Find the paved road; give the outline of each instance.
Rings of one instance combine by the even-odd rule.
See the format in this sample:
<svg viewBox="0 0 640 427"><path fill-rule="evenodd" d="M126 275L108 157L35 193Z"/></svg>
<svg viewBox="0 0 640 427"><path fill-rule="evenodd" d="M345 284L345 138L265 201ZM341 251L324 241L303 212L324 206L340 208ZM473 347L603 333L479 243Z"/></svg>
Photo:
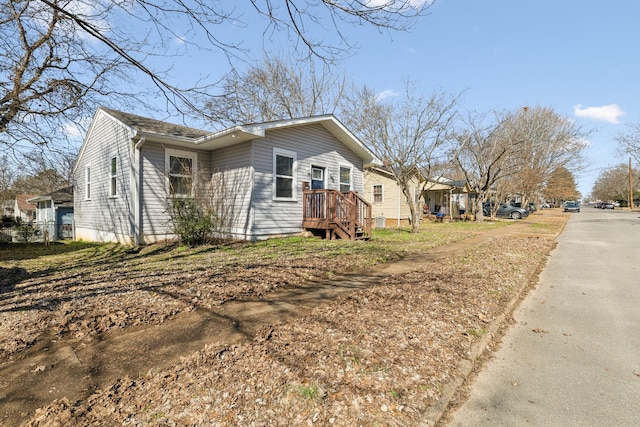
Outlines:
<svg viewBox="0 0 640 427"><path fill-rule="evenodd" d="M584 207L580 213L573 214L554 250L536 288L522 303L514 315L516 323L507 333L499 350L474 381L468 401L450 417L448 426L640 426L640 212L614 211Z"/></svg>

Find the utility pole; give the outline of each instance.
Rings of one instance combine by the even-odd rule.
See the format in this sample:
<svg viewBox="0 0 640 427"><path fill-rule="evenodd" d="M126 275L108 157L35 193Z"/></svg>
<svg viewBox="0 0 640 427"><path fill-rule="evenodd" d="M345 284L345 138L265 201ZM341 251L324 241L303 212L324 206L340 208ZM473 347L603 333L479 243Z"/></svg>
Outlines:
<svg viewBox="0 0 640 427"><path fill-rule="evenodd" d="M629 159L629 205L630 209L634 209L634 200L633 202L634 195L633 186L632 169L631 156Z"/></svg>

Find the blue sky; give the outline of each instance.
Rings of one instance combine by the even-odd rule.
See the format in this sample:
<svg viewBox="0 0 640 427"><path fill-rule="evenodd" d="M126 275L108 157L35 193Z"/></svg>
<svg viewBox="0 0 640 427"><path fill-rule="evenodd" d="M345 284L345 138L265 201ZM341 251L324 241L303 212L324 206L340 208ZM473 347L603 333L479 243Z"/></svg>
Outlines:
<svg viewBox="0 0 640 427"><path fill-rule="evenodd" d="M342 27L345 36L361 47L335 68L336 74L344 73L358 84L366 84L380 93L400 93L407 79L419 82L426 94L439 89L454 94L465 91L459 105L461 109L483 112L495 110L511 110L525 106L549 107L558 113L573 120L586 131L590 131L586 153L588 168L577 177L578 188L584 196L589 194L600 170L629 160L615 156L615 133L625 130L625 123L640 122L640 108L637 101L640 93L640 25L636 22L640 16L640 2L629 0L596 1L592 0L436 0L416 27L409 33L382 33L365 26ZM242 38L254 58L262 58L261 49L283 50L289 41L276 35L267 41L263 38L264 22L253 21L245 28L227 27L228 39ZM193 80L194 73L204 70L213 77L222 76L228 69L227 63L208 54L192 53L177 62L173 75L179 79ZM317 37L331 37L330 32Z"/></svg>
<svg viewBox="0 0 640 427"><path fill-rule="evenodd" d="M589 166L577 178L578 186L584 197L589 193L601 169L629 161L615 155L615 133L625 130L625 123L640 121L639 97L640 93L640 26L637 21L640 16L640 2L625 0L607 2L583 0L543 0L539 1L489 0L439 0L429 9L430 13L411 33L377 37L373 42L363 44L358 54L344 63L350 75L356 75L378 90L401 91L403 79L419 80L426 91L439 87L454 94L466 89L460 102L463 108L476 111L509 110L527 105L550 107L560 114L573 120L585 130L592 130L586 155Z"/></svg>

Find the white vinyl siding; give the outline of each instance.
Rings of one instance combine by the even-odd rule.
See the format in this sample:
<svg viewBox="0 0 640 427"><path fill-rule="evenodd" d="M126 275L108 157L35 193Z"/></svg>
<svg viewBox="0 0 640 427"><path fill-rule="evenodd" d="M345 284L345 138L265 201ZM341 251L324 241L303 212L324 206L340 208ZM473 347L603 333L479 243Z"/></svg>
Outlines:
<svg viewBox="0 0 640 427"><path fill-rule="evenodd" d="M246 142L213 152L211 156L211 165L212 175L211 180L212 190L225 199L222 209L224 218L228 220L229 231L233 237L244 239L250 239L253 232L254 220L254 211L252 207L252 196L254 185L253 167L251 167L253 142Z"/></svg>
<svg viewBox="0 0 640 427"><path fill-rule="evenodd" d="M98 240L118 240L130 244L133 233L138 201L130 197L139 193L139 226L141 241L145 243L173 237L167 213L167 203L169 195L167 149L179 153L194 152L192 177L194 184L210 184L213 191L223 189L217 185L224 185L224 192L234 199L224 207L232 210L231 232L235 237L256 240L278 235L295 234L301 232L302 216L302 184L311 182L311 165L323 166L326 187L333 190L346 189L347 181L341 178L341 168L351 168L351 190L364 194L363 175L363 160L342 143L321 124L306 124L301 126L267 129L265 136L212 151L189 149L147 138L146 141L132 139L134 131L100 109L91 125L74 171L76 213L75 218L76 230L82 232L77 237ZM275 200L274 152L293 155L294 169L281 177L291 180L290 191L286 200ZM90 176L91 201L85 201L85 167L93 165ZM110 197L113 179L109 163L115 156L117 160L115 173L117 197ZM131 163L136 143L140 149L137 164ZM135 182L136 170L139 170L139 181Z"/></svg>
<svg viewBox="0 0 640 427"><path fill-rule="evenodd" d="M141 201L142 208L140 229L142 230L142 238L146 243L171 237L170 219L167 213L167 204L169 195L168 160L168 153L174 153L179 157L185 157L192 156L196 159L194 177L201 177L206 180L209 168L201 168L200 165L208 165L210 160L210 153L201 151L192 151L171 147L164 147L158 143L148 142L141 147L143 181L141 187Z"/></svg>
<svg viewBox="0 0 640 427"><path fill-rule="evenodd" d="M315 124L306 126L270 131L265 137L254 141L254 186L253 203L255 215L254 237L258 239L269 236L300 233L302 221L302 182L311 183L311 166L326 166L325 177L335 176L334 181L326 179L327 188L339 190L339 165L352 167L352 190L363 194L363 160L338 140L321 125ZM275 148L296 154L296 168L295 203L274 201L273 180L273 152Z"/></svg>
<svg viewBox="0 0 640 427"><path fill-rule="evenodd" d="M130 197L111 197L111 159L117 158L116 178L118 195L128 194L130 190L129 168L131 143L129 130L119 122L101 110L94 118L82 148L82 153L74 170L74 222L78 239L95 239L95 236L102 236L102 240L129 243L132 225L131 202ZM90 192L90 201L86 196ZM88 177L86 168L90 169Z"/></svg>

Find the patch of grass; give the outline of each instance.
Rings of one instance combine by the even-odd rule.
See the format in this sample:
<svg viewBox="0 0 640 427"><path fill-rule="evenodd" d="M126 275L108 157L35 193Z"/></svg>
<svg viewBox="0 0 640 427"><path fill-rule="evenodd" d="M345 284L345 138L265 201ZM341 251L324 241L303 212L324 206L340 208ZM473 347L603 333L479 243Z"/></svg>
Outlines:
<svg viewBox="0 0 640 427"><path fill-rule="evenodd" d="M352 365L358 366L361 364L361 360L363 352L361 348L356 346L340 346L338 350L339 355L347 364Z"/></svg>
<svg viewBox="0 0 640 427"><path fill-rule="evenodd" d="M326 394L322 388L316 384L305 385L295 384L288 386L289 390L306 401L314 405L320 403Z"/></svg>
<svg viewBox="0 0 640 427"><path fill-rule="evenodd" d="M467 330L465 334L472 337L479 338L486 334L487 333L486 329L483 328L479 329L471 328Z"/></svg>
<svg viewBox="0 0 640 427"><path fill-rule="evenodd" d="M70 241L64 241L60 242L53 242L48 245L41 243L0 243L0 261L11 261L28 259L32 259L44 256L67 254L82 251L86 249L98 248L102 246L108 246L110 245L78 241L74 242Z"/></svg>

